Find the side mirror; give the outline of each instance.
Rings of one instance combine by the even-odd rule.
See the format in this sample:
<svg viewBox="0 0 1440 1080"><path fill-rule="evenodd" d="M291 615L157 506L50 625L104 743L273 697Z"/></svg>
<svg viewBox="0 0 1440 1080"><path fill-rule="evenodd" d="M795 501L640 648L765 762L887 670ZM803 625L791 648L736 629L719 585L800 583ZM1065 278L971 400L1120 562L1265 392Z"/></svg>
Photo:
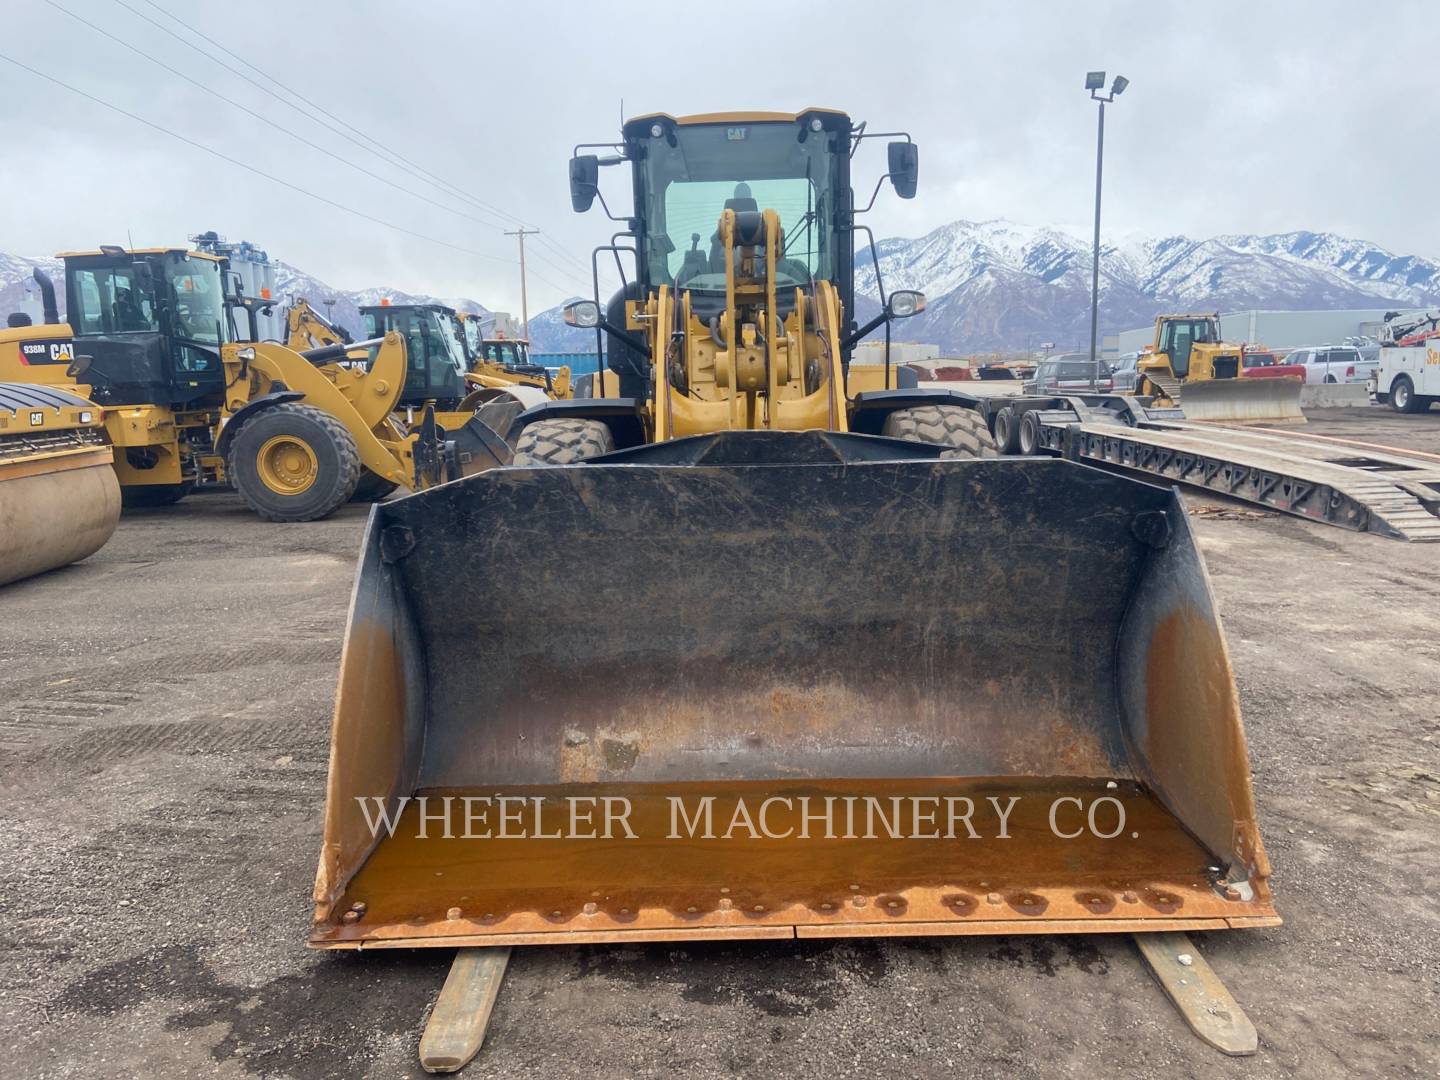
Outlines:
<svg viewBox="0 0 1440 1080"><path fill-rule="evenodd" d="M899 198L910 199L914 197L917 191L919 159L918 146L910 142L890 142L888 146L888 172Z"/></svg>
<svg viewBox="0 0 1440 1080"><path fill-rule="evenodd" d="M572 207L576 213L583 213L590 209L598 190L599 158L594 154L571 157L569 164L569 178Z"/></svg>
<svg viewBox="0 0 1440 1080"><path fill-rule="evenodd" d="M93 364L93 355L79 355L67 366L66 373L67 377L79 381L86 374Z"/></svg>
<svg viewBox="0 0 1440 1080"><path fill-rule="evenodd" d="M926 299L922 292L911 290L896 290L890 294L887 305L887 315L893 319L901 319L910 317L919 313L925 309Z"/></svg>
<svg viewBox="0 0 1440 1080"><path fill-rule="evenodd" d="M566 325L581 328L593 328L598 326L602 320L599 305L593 301L579 300L566 305L563 310L563 318Z"/></svg>

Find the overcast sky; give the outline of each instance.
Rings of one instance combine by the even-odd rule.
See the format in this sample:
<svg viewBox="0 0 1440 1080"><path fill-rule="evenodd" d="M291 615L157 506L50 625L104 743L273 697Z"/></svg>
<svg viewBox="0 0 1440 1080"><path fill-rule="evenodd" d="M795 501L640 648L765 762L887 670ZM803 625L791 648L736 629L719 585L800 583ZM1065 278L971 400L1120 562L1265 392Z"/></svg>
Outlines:
<svg viewBox="0 0 1440 1080"><path fill-rule="evenodd" d="M870 220L878 235L917 235L960 217L1090 227L1096 110L1081 87L1088 68L1127 75L1132 86L1107 114L1105 230L1112 235L1327 230L1374 241L1397 252L1440 255L1440 219L1433 200L1440 171L1440 96L1420 31L1433 20L1433 2L1089 3L860 2L704 4L315 0L261 7L197 0L8 0L1 53L295 187L250 172L0 60L0 128L8 166L0 172L0 251L33 255L106 243L173 244L204 228L249 241L341 288L381 285L520 308L514 238L502 235L520 219L545 233L531 242L531 313L586 289L588 252L612 231L599 211L571 213L565 167L573 143L614 137L620 114L670 113L837 106L881 129L909 129L921 147L921 192L911 203L883 194ZM328 130L182 43L188 39L265 86L264 78L169 18L169 11L339 119ZM62 7L319 147L308 146L64 14ZM883 164L883 148L873 144L857 160L856 187L867 195ZM383 146L451 188L386 163L370 149ZM403 233L297 192L297 187L402 228ZM603 181L626 204L617 169Z"/></svg>

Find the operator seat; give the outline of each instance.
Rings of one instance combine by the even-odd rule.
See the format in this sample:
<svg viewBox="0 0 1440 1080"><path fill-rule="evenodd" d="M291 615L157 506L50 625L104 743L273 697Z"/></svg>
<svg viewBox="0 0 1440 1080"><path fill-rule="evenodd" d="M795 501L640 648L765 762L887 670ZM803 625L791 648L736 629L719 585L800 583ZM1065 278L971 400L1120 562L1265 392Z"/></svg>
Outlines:
<svg viewBox="0 0 1440 1080"><path fill-rule="evenodd" d="M725 201L723 209L733 210L737 213L758 211L758 202L752 197L748 183L740 182L735 187L733 196ZM709 261L709 271L715 273L725 273L724 248L718 230L712 234Z"/></svg>

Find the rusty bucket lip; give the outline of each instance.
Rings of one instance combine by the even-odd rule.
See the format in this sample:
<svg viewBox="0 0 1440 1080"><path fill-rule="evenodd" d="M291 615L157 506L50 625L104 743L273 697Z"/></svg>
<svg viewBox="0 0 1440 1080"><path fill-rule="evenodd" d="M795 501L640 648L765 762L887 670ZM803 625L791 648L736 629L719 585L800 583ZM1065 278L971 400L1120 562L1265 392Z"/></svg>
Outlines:
<svg viewBox="0 0 1440 1080"><path fill-rule="evenodd" d="M379 869L361 871L334 903L318 905L310 945L316 948L351 948L767 938L1118 932L1279 925L1264 877L1237 890L1183 826L1137 783L1078 777L1066 785L1035 784L1034 793L1114 792L1132 807L1137 833L1103 842L1054 838L1039 826L1047 800L1036 799L1009 822L1014 834L987 856L962 835L950 840L850 838L843 849L822 838L785 848L780 879L766 871L766 841L680 841L673 858L655 862L666 843L647 832L643 813L636 824L643 837L635 848L624 839L606 840L593 858L539 839L511 841L432 836L431 841L381 841ZM904 785L911 792L988 791L1004 778L934 779ZM534 860L537 869L513 884L491 885L492 870ZM549 786L546 791L645 791L652 784ZM780 786L784 791L831 790L834 783L807 781ZM1012 864L1010 842L1024 847L1028 858ZM754 793L777 790L763 780L745 786ZM527 803L538 787L514 793ZM653 793L652 808L668 797Z"/></svg>

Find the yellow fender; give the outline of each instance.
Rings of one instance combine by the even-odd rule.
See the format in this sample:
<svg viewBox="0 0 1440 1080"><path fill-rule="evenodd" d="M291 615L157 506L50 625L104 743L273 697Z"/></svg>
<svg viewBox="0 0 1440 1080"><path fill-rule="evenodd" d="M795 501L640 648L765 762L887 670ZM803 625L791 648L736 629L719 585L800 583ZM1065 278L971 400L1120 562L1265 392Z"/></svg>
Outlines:
<svg viewBox="0 0 1440 1080"><path fill-rule="evenodd" d="M362 463L373 472L407 488L413 488L411 440L399 434L387 421L403 385L406 353L398 334L388 333L376 361L364 379L357 379L351 386L354 402L321 370L285 346L267 342L243 344L238 351L250 350L248 369L267 383L280 383L304 395L305 402L338 418L355 441ZM233 413L249 399L243 383L232 390L227 401L227 413Z"/></svg>

